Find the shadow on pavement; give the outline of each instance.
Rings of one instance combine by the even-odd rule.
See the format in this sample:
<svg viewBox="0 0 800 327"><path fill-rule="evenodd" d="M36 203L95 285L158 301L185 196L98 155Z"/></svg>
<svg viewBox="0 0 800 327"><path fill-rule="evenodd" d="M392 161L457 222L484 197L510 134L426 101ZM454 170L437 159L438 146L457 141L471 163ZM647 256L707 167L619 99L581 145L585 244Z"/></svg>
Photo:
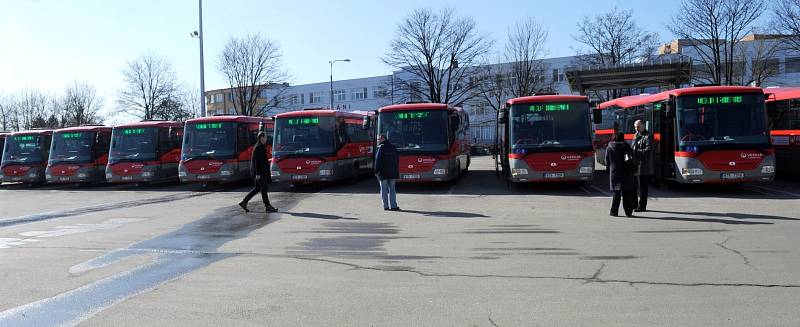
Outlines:
<svg viewBox="0 0 800 327"><path fill-rule="evenodd" d="M429 211L407 210L402 210L401 212L409 213L418 214L430 217L456 218L490 218L488 216L481 214L466 212L459 212L437 211Z"/></svg>
<svg viewBox="0 0 800 327"><path fill-rule="evenodd" d="M283 213L294 217L314 219L337 220L359 220L358 218L344 217L336 215L322 214L315 213L297 212L285 212Z"/></svg>
<svg viewBox="0 0 800 327"><path fill-rule="evenodd" d="M702 212L680 212L657 210L648 210L648 212L662 213L669 214L677 214L699 216L704 216L725 218L740 219L750 219L773 220L791 220L800 221L800 219L780 216L766 215L753 214L743 213L724 213Z"/></svg>

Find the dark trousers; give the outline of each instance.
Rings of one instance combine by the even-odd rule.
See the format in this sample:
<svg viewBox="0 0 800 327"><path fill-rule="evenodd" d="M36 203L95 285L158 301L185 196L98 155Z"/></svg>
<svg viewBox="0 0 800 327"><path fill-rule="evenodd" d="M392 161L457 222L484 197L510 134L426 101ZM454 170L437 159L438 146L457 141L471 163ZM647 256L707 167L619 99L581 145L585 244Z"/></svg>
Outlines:
<svg viewBox="0 0 800 327"><path fill-rule="evenodd" d="M635 207L642 210L646 209L648 200L649 192L649 184L651 179L651 175L641 175L636 177L637 184L637 188L638 192L634 196L634 202Z"/></svg>
<svg viewBox="0 0 800 327"><path fill-rule="evenodd" d="M622 202L623 209L626 215L631 215L633 211L635 201L636 192L636 188L632 189L627 189L620 191L613 191L613 196L611 209L610 213L614 214L618 214L618 210L621 202Z"/></svg>
<svg viewBox="0 0 800 327"><path fill-rule="evenodd" d="M258 180L254 180L254 186L252 190L246 195L242 202L246 205L250 200L250 199L260 192L263 202L265 206L270 206L270 202L268 196L268 191L267 187L268 179L263 176Z"/></svg>

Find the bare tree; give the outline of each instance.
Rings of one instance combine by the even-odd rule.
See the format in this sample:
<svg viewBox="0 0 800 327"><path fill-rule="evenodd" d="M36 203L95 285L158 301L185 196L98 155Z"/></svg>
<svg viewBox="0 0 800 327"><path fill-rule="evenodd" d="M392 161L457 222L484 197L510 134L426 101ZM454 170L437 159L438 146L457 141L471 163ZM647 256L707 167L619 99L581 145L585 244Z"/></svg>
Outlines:
<svg viewBox="0 0 800 327"><path fill-rule="evenodd" d="M598 65L602 66L633 63L647 60L654 54L658 44L658 35L644 30L637 25L634 19L632 10L620 10L615 7L612 11L591 17L584 17L582 21L578 23L579 34L572 37L578 42L586 46L576 50L582 63L580 64Z"/></svg>
<svg viewBox="0 0 800 327"><path fill-rule="evenodd" d="M771 26L774 31L785 36L781 39L787 47L795 51L800 51L800 0L776 0L772 8L772 17Z"/></svg>
<svg viewBox="0 0 800 327"><path fill-rule="evenodd" d="M383 60L386 64L413 76L411 80L399 80L395 81L403 89L422 100L431 102L460 104L473 97L476 87L474 83L467 83L470 75L476 73L476 68L482 64L482 59L490 52L493 42L484 34L479 33L474 19L466 17L456 17L453 9L448 8L438 12L428 9L416 9L397 26L396 36Z"/></svg>
<svg viewBox="0 0 800 327"><path fill-rule="evenodd" d="M16 107L11 98L11 97L4 95L0 95L0 131L5 131L18 130L18 126L16 123Z"/></svg>
<svg viewBox="0 0 800 327"><path fill-rule="evenodd" d="M683 0L679 11L672 19L667 28L679 38L690 40L697 54L697 59L704 67L696 77L708 83L726 85L737 84L736 71L738 47L743 37L753 29L755 23L761 15L765 6L764 0Z"/></svg>
<svg viewBox="0 0 800 327"><path fill-rule="evenodd" d="M535 18L529 17L516 23L513 28L509 30L505 53L505 57L510 66L509 71L510 83L508 85L511 96L518 97L531 95L546 88L544 76L548 66L542 61L547 52L545 48L549 33Z"/></svg>
<svg viewBox="0 0 800 327"><path fill-rule="evenodd" d="M147 54L127 63L122 72L124 77L124 86L118 93L117 103L119 111L132 115L141 119L167 118L162 105L165 101L176 98L178 84L171 64L164 58L154 54Z"/></svg>
<svg viewBox="0 0 800 327"><path fill-rule="evenodd" d="M268 88L278 87L279 89L288 78L287 74L282 68L282 53L278 43L259 34L252 34L242 38L233 37L229 38L224 48L219 55L218 69L228 80L234 96L234 104L240 113L247 116L261 116L265 114L279 97L266 98L267 103L263 104L259 100Z"/></svg>
<svg viewBox="0 0 800 327"><path fill-rule="evenodd" d="M58 126L48 126L48 118L53 114L51 108L50 96L40 91L32 89L24 89L16 94L14 99L16 112L18 121L18 129L25 129L53 127Z"/></svg>
<svg viewBox="0 0 800 327"><path fill-rule="evenodd" d="M94 86L86 82L75 81L66 88L62 100L62 107L63 113L62 124L65 126L78 126L86 124L93 124L100 123L102 119L100 112L102 108L102 98L98 96Z"/></svg>

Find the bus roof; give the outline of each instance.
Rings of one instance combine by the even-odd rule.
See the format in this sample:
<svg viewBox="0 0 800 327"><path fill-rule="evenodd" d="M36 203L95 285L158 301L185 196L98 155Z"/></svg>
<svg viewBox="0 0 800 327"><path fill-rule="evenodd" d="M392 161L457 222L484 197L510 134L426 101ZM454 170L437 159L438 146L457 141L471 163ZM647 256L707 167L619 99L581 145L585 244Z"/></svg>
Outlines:
<svg viewBox="0 0 800 327"><path fill-rule="evenodd" d="M145 127L182 127L183 123L175 121L142 121L140 122L132 122L114 126L114 128L124 128Z"/></svg>
<svg viewBox="0 0 800 327"><path fill-rule="evenodd" d="M664 91L656 94L648 95L637 95L618 98L601 103L597 108L604 109L613 106L624 108L639 106L647 103L668 100L670 96L685 96L730 93L764 93L762 88L742 86L705 86L703 87L694 87L677 89Z"/></svg>
<svg viewBox="0 0 800 327"><path fill-rule="evenodd" d="M7 136L13 136L32 135L48 135L52 134L53 130L51 129L37 129L35 130L30 130L14 132L8 133Z"/></svg>
<svg viewBox="0 0 800 327"><path fill-rule="evenodd" d="M91 125L89 126L83 126L71 127L54 130L55 133L68 132L86 132L111 131L113 127L101 125Z"/></svg>
<svg viewBox="0 0 800 327"><path fill-rule="evenodd" d="M788 99L796 99L800 98L800 87L777 87L775 88L767 88L763 89L765 94L772 94L773 96L766 99L767 102L787 100Z"/></svg>
<svg viewBox="0 0 800 327"><path fill-rule="evenodd" d="M224 116L213 116L203 117L191 119L186 121L186 124L193 123L198 123L221 122L266 122L264 123L272 121L270 117L252 116L230 115Z"/></svg>
<svg viewBox="0 0 800 327"><path fill-rule="evenodd" d="M426 110L452 110L461 111L462 109L458 107L452 107L447 104L437 103L412 103L408 104L398 104L381 107L377 112L388 112L403 111Z"/></svg>
<svg viewBox="0 0 800 327"><path fill-rule="evenodd" d="M361 118L366 115L361 113L340 111L336 110L322 109L314 109L308 110L301 110L283 113L276 115L275 118L289 118L298 117L321 116L330 116L352 118Z"/></svg>
<svg viewBox="0 0 800 327"><path fill-rule="evenodd" d="M520 104L537 103L553 102L580 101L588 101L588 96L572 95L535 95L531 96L521 97L510 99L507 102L508 105Z"/></svg>

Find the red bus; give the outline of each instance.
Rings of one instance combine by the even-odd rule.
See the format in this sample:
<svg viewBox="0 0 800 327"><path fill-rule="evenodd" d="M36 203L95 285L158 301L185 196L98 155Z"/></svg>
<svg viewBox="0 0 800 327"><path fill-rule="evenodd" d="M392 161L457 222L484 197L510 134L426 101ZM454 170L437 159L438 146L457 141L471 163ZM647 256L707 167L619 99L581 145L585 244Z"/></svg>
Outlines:
<svg viewBox="0 0 800 327"><path fill-rule="evenodd" d="M143 183L178 180L178 165L181 155L181 147L183 132L183 123L171 121L142 121L115 126L112 133L111 147L109 161L105 171L107 181L113 183Z"/></svg>
<svg viewBox="0 0 800 327"><path fill-rule="evenodd" d="M763 90L767 95L766 103L770 130L772 141L776 153L776 168L778 173L795 174L800 174L800 132L800 87L781 87L777 88L767 88Z"/></svg>
<svg viewBox="0 0 800 327"><path fill-rule="evenodd" d="M1 161L3 151L5 144L5 140L9 132L0 132L0 159Z"/></svg>
<svg viewBox="0 0 800 327"><path fill-rule="evenodd" d="M105 181L105 168L108 162L108 158L112 127L98 125L83 126L60 129L53 132L52 141L46 173L46 179L48 183L92 183Z"/></svg>
<svg viewBox="0 0 800 327"><path fill-rule="evenodd" d="M45 176L45 171L51 143L52 130L31 130L27 131L17 132L7 134L4 146L0 167L2 182L43 183L46 181Z"/></svg>
<svg viewBox="0 0 800 327"><path fill-rule="evenodd" d="M770 143L765 106L765 96L762 89L753 87L731 86L709 86L677 89L656 94L617 99L600 105L593 115L599 130L610 129L624 133L627 140L632 140L635 133L633 123L641 119L653 136L653 157L655 178L684 183L738 183L750 181L768 181L774 178L775 160L774 151Z"/></svg>
<svg viewBox="0 0 800 327"><path fill-rule="evenodd" d="M365 174L372 173L374 137L369 130L362 129L363 120L375 116L370 114L329 110L309 109L305 110L283 113L275 116L275 128L271 172L272 180L276 182L289 182L295 184L350 179L355 180Z"/></svg>
<svg viewBox="0 0 800 327"><path fill-rule="evenodd" d="M571 95L537 95L510 99L500 113L501 134L500 155L501 165L506 176L512 182L565 181L591 181L594 169L594 152L592 144L591 116L588 97Z"/></svg>
<svg viewBox="0 0 800 327"><path fill-rule="evenodd" d="M181 182L231 182L251 179L250 169L252 152L260 129L268 134L267 157L271 158L271 141L273 130L273 123L270 117L237 116L213 116L192 119L187 121L184 127L182 153L178 173Z"/></svg>
<svg viewBox="0 0 800 327"><path fill-rule="evenodd" d="M597 162L602 165L606 165L604 161L605 159L605 150L608 144L613 138L614 131L618 129L618 123L615 115L620 108L628 106L628 102L639 101L644 98L650 96L650 94L643 94L623 97L600 103L597 108L602 116L602 122L594 126L594 133L593 146L596 153L595 157Z"/></svg>
<svg viewBox="0 0 800 327"><path fill-rule="evenodd" d="M438 103L415 103L392 105L380 108L377 117L378 133L386 135L391 143L395 145L400 153L400 182L450 181L467 171L470 163L469 117L467 113L460 108Z"/></svg>

